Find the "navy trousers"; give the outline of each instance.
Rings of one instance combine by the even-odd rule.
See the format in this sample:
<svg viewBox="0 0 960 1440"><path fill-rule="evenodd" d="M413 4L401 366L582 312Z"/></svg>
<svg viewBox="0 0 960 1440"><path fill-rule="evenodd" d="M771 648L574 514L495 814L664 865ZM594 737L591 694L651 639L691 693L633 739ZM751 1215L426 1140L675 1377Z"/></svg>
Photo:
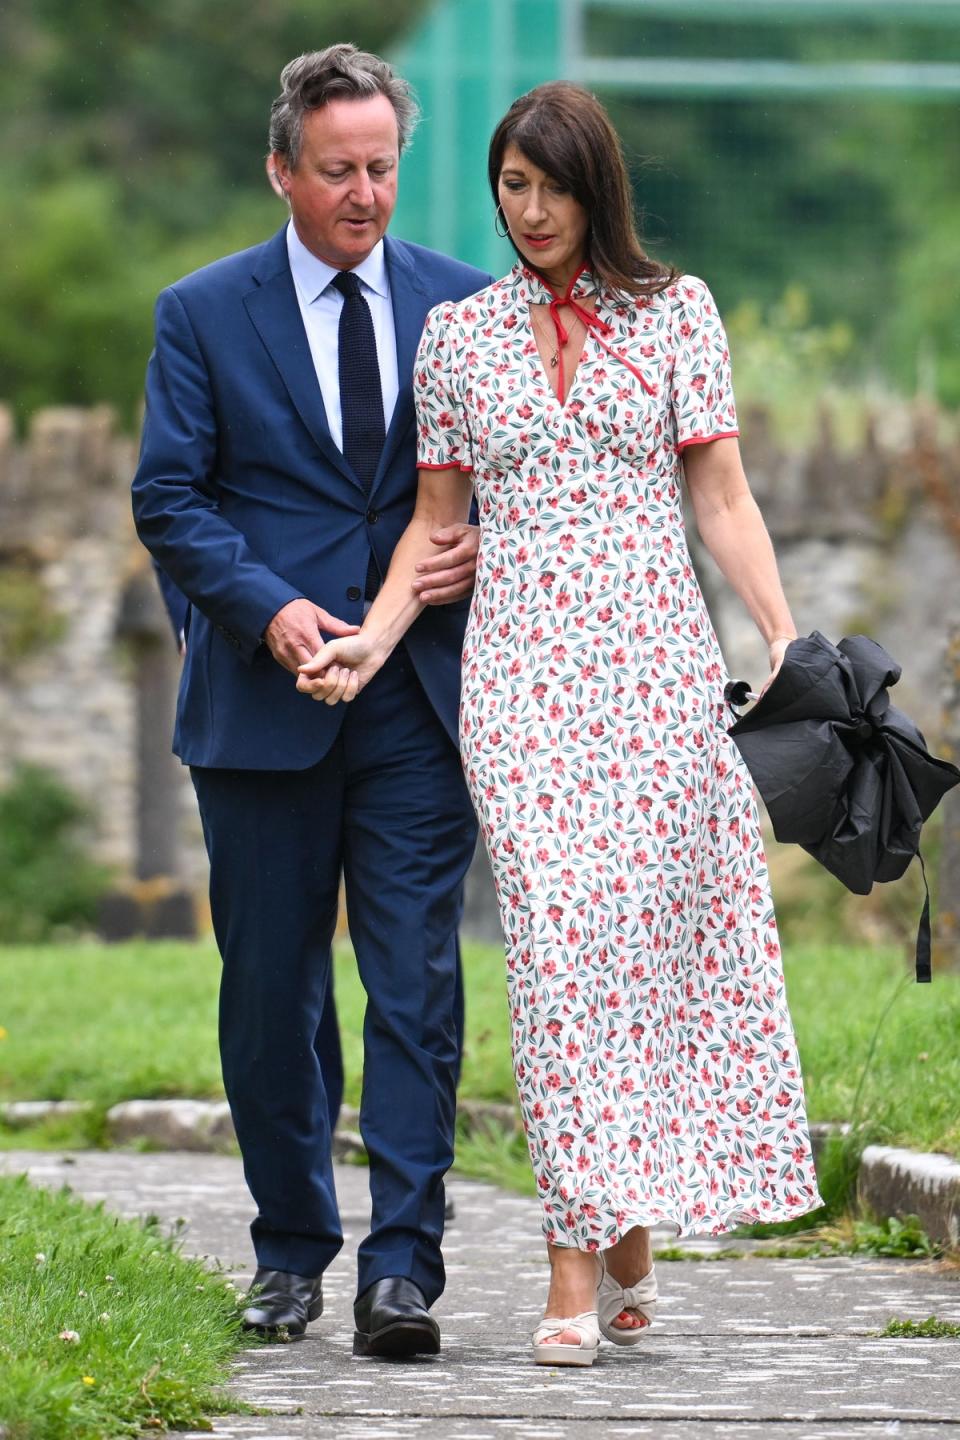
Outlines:
<svg viewBox="0 0 960 1440"><path fill-rule="evenodd" d="M192 770L210 862L212 918L223 962L220 1007L220 1042L224 1081L257 1214L251 1227L258 1264L310 1276L323 1272L343 1243L332 1172L329 1104L318 1054L342 868L351 937L367 998L360 1127L370 1160L371 1228L359 1251L358 1295L385 1276L409 1276L432 1303L442 1292L443 1175L452 1161L456 1079L459 1066L456 928L461 915L463 880L473 854L477 830L456 749L434 713L402 646L347 711L338 737L321 762L305 771Z"/></svg>
<svg viewBox="0 0 960 1440"><path fill-rule="evenodd" d="M329 1124L331 1131L336 1129L343 1098L345 1078L333 979L333 969L331 964L329 982L323 1005L320 1023L315 1039L315 1049L322 1073L327 1102ZM459 1084L459 1063L462 1058L465 1029L465 1000L463 984L462 961L458 942L457 949L457 969L454 1016L458 1054L457 1084Z"/></svg>

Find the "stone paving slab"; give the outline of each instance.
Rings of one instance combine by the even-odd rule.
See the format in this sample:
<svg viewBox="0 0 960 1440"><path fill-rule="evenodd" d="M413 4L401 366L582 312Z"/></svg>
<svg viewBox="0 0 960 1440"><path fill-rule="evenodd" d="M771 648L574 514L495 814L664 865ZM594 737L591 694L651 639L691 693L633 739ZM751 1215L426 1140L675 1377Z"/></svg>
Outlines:
<svg viewBox="0 0 960 1440"><path fill-rule="evenodd" d="M215 1423L215 1440L405 1440L409 1437L433 1440L603 1440L621 1437L650 1437L654 1440L717 1440L718 1436L736 1440L881 1440L892 1435L901 1440L955 1440L959 1428L953 1423L903 1423L899 1421L863 1421L838 1418L825 1421L792 1422L775 1417L760 1423L699 1418L685 1421L656 1419L628 1420L607 1414L583 1421L544 1419L522 1420L512 1415L489 1419L424 1416L416 1417L371 1413L363 1417L335 1415L265 1420L259 1418ZM209 1440L209 1434L190 1431L181 1440Z"/></svg>
<svg viewBox="0 0 960 1440"><path fill-rule="evenodd" d="M601 1429L604 1435L656 1435L668 1440L722 1436L826 1440L894 1434L906 1440L935 1435L960 1440L960 1341L881 1339L875 1334L892 1318L925 1318L930 1313L960 1324L960 1277L933 1264L853 1257L778 1261L758 1258L660 1263L662 1298L656 1328L638 1350L621 1351L605 1344L592 1371L556 1371L533 1366L527 1338L543 1306L547 1274L536 1201L473 1182L451 1181L458 1214L445 1243L449 1287L435 1309L445 1337L442 1356L399 1366L352 1357L353 1252L366 1227L369 1206L364 1169L340 1166L336 1174L347 1241L325 1282L325 1314L298 1344L258 1346L241 1353L233 1385L240 1398L281 1415L216 1419L214 1433L226 1440L361 1440L427 1435L433 1440L578 1440ZM226 1156L113 1152L63 1156L33 1152L0 1153L0 1171L27 1170L38 1183L63 1184L124 1214L156 1214L169 1225L183 1217L187 1249L219 1259L240 1278L252 1272L247 1226L251 1210L238 1161ZM685 1247L710 1252L729 1242L697 1238Z"/></svg>

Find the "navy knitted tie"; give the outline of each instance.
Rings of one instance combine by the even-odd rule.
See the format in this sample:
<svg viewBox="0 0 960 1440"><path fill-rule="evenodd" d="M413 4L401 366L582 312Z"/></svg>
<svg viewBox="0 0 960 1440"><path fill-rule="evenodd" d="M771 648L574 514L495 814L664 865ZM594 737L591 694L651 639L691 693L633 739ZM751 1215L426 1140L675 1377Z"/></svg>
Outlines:
<svg viewBox="0 0 960 1440"><path fill-rule="evenodd" d="M369 497L385 440L385 426L381 384L373 320L356 275L350 271L342 271L330 282L344 298L339 321L339 381L344 455ZM379 572L371 549L365 584L365 599L372 600L379 587Z"/></svg>

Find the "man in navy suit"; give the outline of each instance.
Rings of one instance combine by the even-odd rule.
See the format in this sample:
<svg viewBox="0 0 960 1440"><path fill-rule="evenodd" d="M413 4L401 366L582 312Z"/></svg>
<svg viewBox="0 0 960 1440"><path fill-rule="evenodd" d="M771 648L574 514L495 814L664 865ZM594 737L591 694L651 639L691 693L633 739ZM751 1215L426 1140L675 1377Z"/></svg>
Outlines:
<svg viewBox="0 0 960 1440"><path fill-rule="evenodd" d="M134 510L140 537L190 604L174 744L195 782L210 862L212 915L223 964L219 1029L224 1080L257 1212L252 1228L258 1266L247 1323L261 1331L300 1334L322 1312L322 1274L343 1243L332 1174L329 1110L316 1051L342 867L351 934L367 999L361 1128L370 1160L371 1228L360 1247L355 1342L356 1353L396 1356L439 1350L439 1330L428 1308L442 1291L443 1175L451 1162L458 1049L454 1021L457 923L476 831L456 748L460 650L477 549L475 528L460 525L436 534L437 556L417 588L429 604L390 663L351 708L318 706L296 690L297 667L330 636L354 633L414 508L416 473L412 367L424 320L431 306L476 292L490 277L441 255L384 236L395 205L398 160L417 113L407 85L381 60L341 44L290 62L271 116L271 157L292 218L272 240L188 276L159 296Z"/></svg>

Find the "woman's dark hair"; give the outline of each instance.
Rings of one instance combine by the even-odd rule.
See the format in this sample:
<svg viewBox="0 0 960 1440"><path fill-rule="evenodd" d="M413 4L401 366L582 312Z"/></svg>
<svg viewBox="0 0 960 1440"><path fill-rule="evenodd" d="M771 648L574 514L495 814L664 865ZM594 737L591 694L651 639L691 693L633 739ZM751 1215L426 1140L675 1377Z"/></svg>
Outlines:
<svg viewBox="0 0 960 1440"><path fill-rule="evenodd" d="M540 85L516 100L496 128L489 147L488 172L494 199L499 204L498 187L505 152L512 143L532 162L569 191L589 215L587 242L587 264L597 279L612 290L633 296L651 296L667 288L679 275L675 269L647 256L635 230L630 182L620 140L603 106L588 90L563 80Z"/></svg>

